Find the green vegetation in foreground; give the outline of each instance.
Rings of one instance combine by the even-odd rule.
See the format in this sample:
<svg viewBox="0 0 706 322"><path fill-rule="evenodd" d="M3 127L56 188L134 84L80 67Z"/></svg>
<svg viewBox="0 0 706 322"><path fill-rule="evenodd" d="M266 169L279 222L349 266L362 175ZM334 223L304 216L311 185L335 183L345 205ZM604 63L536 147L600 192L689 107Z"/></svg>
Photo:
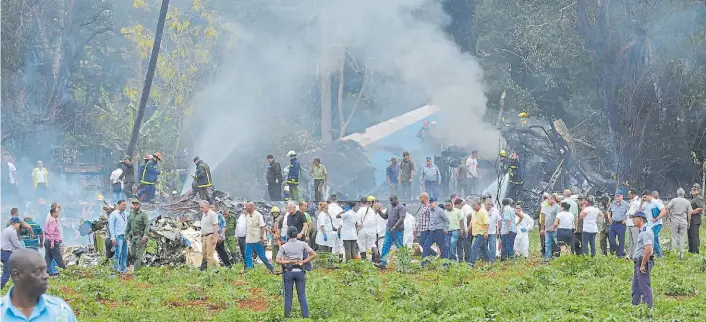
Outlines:
<svg viewBox="0 0 706 322"><path fill-rule="evenodd" d="M659 320L706 321L705 302L706 256L689 255L682 260L670 257L657 261L652 277L655 299L655 310L630 306L633 264L626 260L601 256L594 258L573 256L560 258L546 265L536 260L520 260L472 269L464 264L454 264L445 269L438 261L421 270L416 263L406 264L401 260L395 268L381 272L366 261L341 265L340 269L319 269L307 275L307 291L312 319L332 321L535 321L555 320L559 321L616 321ZM52 280L49 293L65 298L75 310L80 321L282 321L283 313L281 277L268 274L260 264L255 270L240 275L239 269L203 272L190 268L145 268L134 276L120 277L112 276L108 267L87 269L69 268L60 278ZM298 302L295 298L293 316L299 316Z"/></svg>

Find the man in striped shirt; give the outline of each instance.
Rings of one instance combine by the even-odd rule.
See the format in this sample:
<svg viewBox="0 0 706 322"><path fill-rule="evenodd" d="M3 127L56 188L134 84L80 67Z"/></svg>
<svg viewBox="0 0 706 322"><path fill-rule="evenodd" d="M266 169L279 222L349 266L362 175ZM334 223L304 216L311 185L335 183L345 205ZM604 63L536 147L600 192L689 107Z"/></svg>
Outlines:
<svg viewBox="0 0 706 322"><path fill-rule="evenodd" d="M66 268L61 252L61 247L63 239L59 217L61 208L52 208L49 215L46 220L44 233L45 237L44 245L45 249L45 260L48 268L51 264L53 259L62 270ZM54 274L49 274L55 276L59 273Z"/></svg>

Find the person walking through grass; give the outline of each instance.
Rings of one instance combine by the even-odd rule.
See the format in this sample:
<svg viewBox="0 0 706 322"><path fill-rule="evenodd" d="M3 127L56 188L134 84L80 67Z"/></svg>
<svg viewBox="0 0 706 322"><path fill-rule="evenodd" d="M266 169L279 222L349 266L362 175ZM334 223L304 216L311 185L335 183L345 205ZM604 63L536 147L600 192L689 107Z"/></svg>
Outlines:
<svg viewBox="0 0 706 322"><path fill-rule="evenodd" d="M653 293L651 285L651 272L654 264L653 257L653 245L655 241L653 230L646 226L649 221L648 215L641 211L637 211L632 218L634 224L640 231L635 251L633 255L634 264L634 274L632 282L632 304L636 306L644 302L648 307L653 308Z"/></svg>
<svg viewBox="0 0 706 322"><path fill-rule="evenodd" d="M305 287L306 280L304 266L318 256L315 251L306 243L297 239L298 231L294 226L289 226L287 233L287 241L280 249L274 261L283 266L284 309L286 318L290 317L293 295L293 289L296 285L298 299L300 303L302 318L309 318L309 310L306 296ZM304 254L309 254L305 259Z"/></svg>
<svg viewBox="0 0 706 322"><path fill-rule="evenodd" d="M488 212L482 208L479 202L474 200L472 202L472 206L475 212L469 228L467 232L469 236L473 236L473 246L471 250L469 263L474 266L476 260L480 255L482 259L492 262L494 261L490 257L488 246L488 239L490 227L489 224Z"/></svg>

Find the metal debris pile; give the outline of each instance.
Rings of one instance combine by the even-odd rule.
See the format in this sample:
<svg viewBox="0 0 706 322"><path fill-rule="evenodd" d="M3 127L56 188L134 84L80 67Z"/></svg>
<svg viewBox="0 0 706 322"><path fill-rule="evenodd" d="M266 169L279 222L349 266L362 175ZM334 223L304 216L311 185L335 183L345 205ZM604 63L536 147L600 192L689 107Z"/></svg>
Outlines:
<svg viewBox="0 0 706 322"><path fill-rule="evenodd" d="M101 255L96 249L93 245L83 245L79 246L68 246L63 248L63 253L62 255L66 265L76 265L84 267L93 267L98 266L101 260Z"/></svg>

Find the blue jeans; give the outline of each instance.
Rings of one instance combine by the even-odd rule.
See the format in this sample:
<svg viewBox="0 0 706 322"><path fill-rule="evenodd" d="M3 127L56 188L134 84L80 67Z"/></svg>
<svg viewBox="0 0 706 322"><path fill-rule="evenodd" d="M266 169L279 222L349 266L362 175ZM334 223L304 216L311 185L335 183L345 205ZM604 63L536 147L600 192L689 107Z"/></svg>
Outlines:
<svg viewBox="0 0 706 322"><path fill-rule="evenodd" d="M497 234L489 234L488 236L487 243L487 247L489 251L488 253L489 255L489 259L490 263L494 263L497 257Z"/></svg>
<svg viewBox="0 0 706 322"><path fill-rule="evenodd" d="M609 234L609 238L610 250L611 254L616 253L618 257L625 257L625 240L626 224L618 223L614 222L610 227ZM618 239L616 242L616 235Z"/></svg>
<svg viewBox="0 0 706 322"><path fill-rule="evenodd" d="M654 246L654 252L656 256L662 257L663 255L661 247L659 243L659 234L662 228L662 224L657 224L659 225L654 225L652 228L654 236L654 242L653 240Z"/></svg>
<svg viewBox="0 0 706 322"><path fill-rule="evenodd" d="M118 272L123 272L123 273L127 272L127 262L128 248L128 244L125 240L124 235L120 235L116 237L116 241L114 259L114 270Z"/></svg>
<svg viewBox="0 0 706 322"><path fill-rule="evenodd" d="M273 271L274 269L273 265L269 261L266 256L264 247L259 243L246 243L245 248L245 265L247 270L253 268L253 260L252 255L253 249L257 254L257 256L261 259L268 269L268 270Z"/></svg>
<svg viewBox="0 0 706 322"><path fill-rule="evenodd" d="M5 285L9 280L11 276L11 272L10 267L8 262L12 252L4 250L2 250L1 253L1 261L3 264L3 268L1 280L1 284L0 288L4 288Z"/></svg>
<svg viewBox="0 0 706 322"><path fill-rule="evenodd" d="M515 242L516 233L514 232L509 232L508 234L502 235L501 236L501 260L509 259L514 257L514 240Z"/></svg>
<svg viewBox="0 0 706 322"><path fill-rule="evenodd" d="M283 276L284 290L284 305L285 317L289 318L293 299L293 288L296 284L297 293L303 319L309 317L308 305L305 292L305 273L302 269L301 271L285 271Z"/></svg>
<svg viewBox="0 0 706 322"><path fill-rule="evenodd" d="M434 197L438 197L438 182L436 181L425 181L424 184L425 191L429 196L430 198Z"/></svg>
<svg viewBox="0 0 706 322"><path fill-rule="evenodd" d="M470 264L473 265L475 264L476 260L479 256L484 260L488 261L490 256L489 253L487 239L482 235L477 235L473 237L473 244L470 257ZM488 235L489 237L496 235Z"/></svg>
<svg viewBox="0 0 706 322"><path fill-rule="evenodd" d="M456 251L457 247L457 243L459 239L459 230L452 230L447 233L445 239L445 243L449 249L447 250L448 258L451 260L458 261Z"/></svg>
<svg viewBox="0 0 706 322"><path fill-rule="evenodd" d="M556 243L556 231L545 231L545 256L543 256L547 259L551 259L553 251L553 247Z"/></svg>
<svg viewBox="0 0 706 322"><path fill-rule="evenodd" d="M52 275L59 274L58 267L58 266L55 260L52 260L52 261L49 267L48 268L48 274Z"/></svg>
<svg viewBox="0 0 706 322"><path fill-rule="evenodd" d="M422 231L419 233L418 244L424 247L425 244L430 235L430 231L426 230L427 231ZM430 256L435 256L438 254L432 249L430 249L432 255Z"/></svg>
<svg viewBox="0 0 706 322"><path fill-rule="evenodd" d="M443 229L437 229L439 230L430 231L429 235L424 244L423 249L423 259L429 256L433 256L431 248L432 244L436 244L439 248L441 253L441 258L447 258L447 248L445 244L445 235ZM422 266L424 266L426 262L422 261Z"/></svg>
<svg viewBox="0 0 706 322"><path fill-rule="evenodd" d="M387 263L386 259L391 249L393 242L398 249L404 247L403 236L403 231L389 231L389 230L385 232L384 242L382 247L381 260L380 258L381 264L386 265Z"/></svg>
<svg viewBox="0 0 706 322"><path fill-rule="evenodd" d="M113 188L112 195L112 202L117 204L117 201L123 199L124 196L122 188L117 188L119 189Z"/></svg>
<svg viewBox="0 0 706 322"><path fill-rule="evenodd" d="M143 184L140 190L140 192L138 196L139 198L144 200L145 201L151 201L153 200L155 196L156 188L154 184Z"/></svg>

